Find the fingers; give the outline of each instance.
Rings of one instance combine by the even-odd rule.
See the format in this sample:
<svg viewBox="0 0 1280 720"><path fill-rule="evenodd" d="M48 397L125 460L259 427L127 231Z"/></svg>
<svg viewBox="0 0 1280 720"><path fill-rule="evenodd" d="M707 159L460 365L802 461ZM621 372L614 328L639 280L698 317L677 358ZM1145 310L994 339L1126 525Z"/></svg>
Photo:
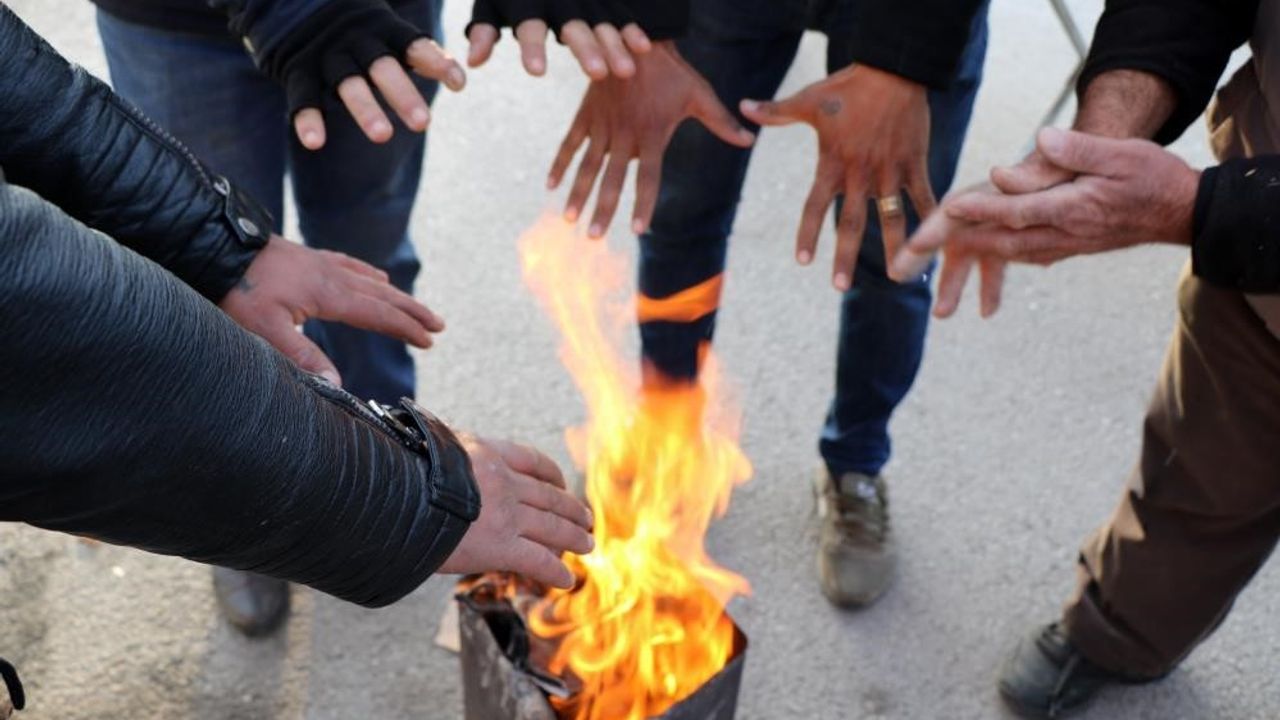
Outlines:
<svg viewBox="0 0 1280 720"><path fill-rule="evenodd" d="M547 179L547 190L553 190L558 188L566 172L578 150L588 137L588 126L584 109L580 109L558 150Z"/></svg>
<svg viewBox="0 0 1280 720"><path fill-rule="evenodd" d="M389 296L390 292L383 285L384 293L370 294L359 292L340 291L322 299L317 318L324 320L338 322L393 337L420 348L428 348L432 345L431 327L444 327L428 309L428 317L409 312L408 305L417 305L411 300L402 308Z"/></svg>
<svg viewBox="0 0 1280 720"><path fill-rule="evenodd" d="M904 283L916 280L924 274L937 253L946 243L950 232L958 221L948 217L946 212L932 214L924 220L903 248L894 256L887 269L887 273L892 280L899 283Z"/></svg>
<svg viewBox="0 0 1280 720"><path fill-rule="evenodd" d="M921 163L912 171L906 174L907 179L905 185L906 191L921 222L929 218L937 207L937 200L930 183L927 164Z"/></svg>
<svg viewBox="0 0 1280 720"><path fill-rule="evenodd" d="M499 30L493 25L481 23L473 26L468 36L469 48L467 62L468 66L473 68L480 67L489 60L500 35Z"/></svg>
<svg viewBox="0 0 1280 720"><path fill-rule="evenodd" d="M1007 194L1023 194L1041 191L1072 180L1075 173L1048 162L1040 152L1034 151L1019 164L1011 167L1001 167L993 168L990 174L991 183L1000 191Z"/></svg>
<svg viewBox="0 0 1280 720"><path fill-rule="evenodd" d="M729 110L722 104L709 84L702 82L693 97L692 116L697 119L715 135L725 142L738 147L746 148L751 146L755 139L755 135L741 125Z"/></svg>
<svg viewBox="0 0 1280 720"><path fill-rule="evenodd" d="M980 280L980 313L983 318L989 318L997 312L1000 306L1006 266L1004 262L996 258L986 257L979 262Z"/></svg>
<svg viewBox="0 0 1280 720"><path fill-rule="evenodd" d="M833 286L843 293L851 288L859 252L865 228L867 203L865 185L851 171L851 178L846 182L845 199L837 227L837 241L832 280ZM901 236L897 244L901 246Z"/></svg>
<svg viewBox="0 0 1280 720"><path fill-rule="evenodd" d="M595 34L587 23L581 20L570 20L560 30L560 39L570 50L579 63L584 73L594 80L601 80L608 76L609 69L604 58L603 51L598 42Z"/></svg>
<svg viewBox="0 0 1280 720"><path fill-rule="evenodd" d="M636 198L632 224L632 231L638 235L647 231L652 220L660 188L661 172L664 151L662 147L654 142L641 149L638 166L636 184Z"/></svg>
<svg viewBox="0 0 1280 720"><path fill-rule="evenodd" d="M815 179L803 208L801 222L797 235L795 253L797 262L802 265L808 265L813 259L822 225L828 209L833 201L840 182L840 171L836 165L825 157L820 158Z"/></svg>
<svg viewBox="0 0 1280 720"><path fill-rule="evenodd" d="M594 548L594 540L590 532L581 525L569 521L556 514L527 505L521 505L515 512L515 522L519 530L519 536L537 543L558 554L566 551L581 554L590 553Z"/></svg>
<svg viewBox="0 0 1280 720"><path fill-rule="evenodd" d="M391 56L385 56L375 61L369 68L369 76L378 90L407 128L417 132L425 131L430 120L430 113L427 103L399 62Z"/></svg>
<svg viewBox="0 0 1280 720"><path fill-rule="evenodd" d="M595 26L594 31L612 74L620 78L629 78L635 75L636 66L619 31L610 23L601 23Z"/></svg>
<svg viewBox="0 0 1280 720"><path fill-rule="evenodd" d="M516 28L515 35L520 47L522 63L527 73L535 77L544 75L547 67L546 50L546 41L548 30L546 23L540 19L531 19L523 22Z"/></svg>
<svg viewBox="0 0 1280 720"><path fill-rule="evenodd" d="M337 93L348 111L370 141L377 143L383 143L389 140L392 134L392 126L378 103L364 78L356 76L345 78L338 86Z"/></svg>
<svg viewBox="0 0 1280 720"><path fill-rule="evenodd" d="M552 513L585 531L591 531L594 525L594 518L589 508L580 500L572 495L563 488L522 475L516 475L517 495L522 503L538 510Z"/></svg>
<svg viewBox="0 0 1280 720"><path fill-rule="evenodd" d="M509 564L506 569L547 585L564 589L571 589L575 583L575 577L558 555L539 543L523 538L518 538L509 555Z"/></svg>
<svg viewBox="0 0 1280 720"><path fill-rule="evenodd" d="M353 288L352 292L361 292L391 305L412 318L430 333L442 332L445 328L445 322L441 317L407 293L397 288L384 280L362 277L354 282L357 287Z"/></svg>
<svg viewBox="0 0 1280 720"><path fill-rule="evenodd" d="M589 226L588 236L597 239L603 237L615 213L627 176L629 165L635 151L630 142L610 149L609 162L599 188L594 216Z"/></svg>
<svg viewBox="0 0 1280 720"><path fill-rule="evenodd" d="M340 252L320 251L334 258L334 262L355 273L383 283L389 282L389 277L387 273L363 261Z"/></svg>
<svg viewBox="0 0 1280 720"><path fill-rule="evenodd" d="M518 473L561 489L566 487L564 476L558 465L547 456L534 448L522 444L504 440L489 440L488 442L496 451L508 467Z"/></svg>
<svg viewBox="0 0 1280 720"><path fill-rule="evenodd" d="M1049 127L1041 130L1037 137L1037 150L1052 164L1073 172L1102 175L1112 175L1119 169L1121 160L1128 156L1133 141L1116 140L1073 131L1068 131Z"/></svg>
<svg viewBox="0 0 1280 720"><path fill-rule="evenodd" d="M323 147L326 141L326 131L322 113L318 108L305 108L296 113L294 120L295 133L302 145L309 150L317 150Z"/></svg>
<svg viewBox="0 0 1280 720"><path fill-rule="evenodd" d="M1084 202L1074 185L1059 185L1044 191L1021 195L1006 195L990 193L969 193L957 197L947 203L947 213L952 217L974 223L989 223L1013 229L1022 229L1040 225L1061 226L1068 211Z"/></svg>
<svg viewBox="0 0 1280 720"><path fill-rule="evenodd" d="M936 318L947 318L954 314L959 305L963 291L974 262L973 256L967 253L951 250L944 253L944 258L936 293L936 299L933 313Z"/></svg>
<svg viewBox="0 0 1280 720"><path fill-rule="evenodd" d="M604 159L605 151L605 143L600 137L592 137L587 149L580 163L577 175L566 205L565 218L572 223L577 220L586 201L595 183Z"/></svg>
<svg viewBox="0 0 1280 720"><path fill-rule="evenodd" d="M622 28L621 35L627 47L632 53L639 54L644 54L648 52L652 49L652 44L650 39L641 27L637 24L633 22L628 24Z"/></svg>
<svg viewBox="0 0 1280 720"><path fill-rule="evenodd" d="M905 208L902 204L902 188L895 175L889 181L882 183L875 203L880 225L883 245L886 259L896 257L906 240L906 219ZM897 212L885 212L880 206L880 200L896 198L899 206Z"/></svg>
<svg viewBox="0 0 1280 720"><path fill-rule="evenodd" d="M439 81L454 92L462 90L466 82L465 72L452 56L434 41L427 38L419 38L410 45L406 54L406 62L415 73L423 77Z"/></svg>
<svg viewBox="0 0 1280 720"><path fill-rule="evenodd" d="M797 99L799 95L775 102L749 100L742 100L739 107L745 117L752 122L762 126L782 126L800 122L807 122L811 117L804 103Z"/></svg>

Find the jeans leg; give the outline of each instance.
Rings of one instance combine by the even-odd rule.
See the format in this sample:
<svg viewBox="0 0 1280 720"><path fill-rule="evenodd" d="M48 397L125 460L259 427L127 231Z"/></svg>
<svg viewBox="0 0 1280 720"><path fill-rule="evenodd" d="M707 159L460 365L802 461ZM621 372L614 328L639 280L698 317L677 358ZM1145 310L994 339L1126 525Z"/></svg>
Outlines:
<svg viewBox="0 0 1280 720"><path fill-rule="evenodd" d="M260 73L239 44L229 38L210 38L191 34L170 32L130 23L99 9L96 17L114 89L191 149L203 161L252 195L273 215L279 233L283 215L283 179L285 163L286 107L282 91L268 78Z"/></svg>
<svg viewBox="0 0 1280 720"><path fill-rule="evenodd" d="M394 286L411 293L420 265L408 229L425 157L425 136L411 131L383 104L395 130L391 141L380 145L371 143L342 106L333 100L324 108L328 135L325 147L318 151L306 150L291 136L289 143L289 160L302 237L309 246L347 253L387 272ZM392 403L415 394L414 364L404 343L379 334L329 322L310 321L304 331L335 362L347 390L359 397ZM422 0L397 6L398 12L422 28L434 28L440 0ZM437 88L437 83L414 77L420 91L431 101Z"/></svg>
<svg viewBox="0 0 1280 720"><path fill-rule="evenodd" d="M677 130L664 156L661 187L651 230L640 237L639 289L649 307L662 309L662 300L705 283L714 283L724 270L727 246L751 152L730 146L693 121L688 121ZM696 31L679 45L682 54L714 87L721 101L735 112L741 98L773 98L795 54L800 39L798 30L759 40L719 38L700 32ZM639 326L646 369L668 379L687 381L697 377L701 347L713 337L715 310L695 319L662 319L662 312L649 312ZM718 305L718 287L709 284L713 304Z"/></svg>
<svg viewBox="0 0 1280 720"><path fill-rule="evenodd" d="M819 447L829 471L836 475L852 471L876 476L890 458L891 444L888 429L890 417L913 383L922 359L931 299L928 275L917 281L898 285L887 277L881 232L874 208L869 204L867 229L860 251L853 287L842 296L835 395L828 412ZM977 19L955 81L947 91L929 91L931 130L928 164L932 187L939 197L946 193L952 183L982 74L987 35L985 8ZM829 69L833 71L849 65L851 48L832 39L829 48ZM919 222L913 208L908 206L908 231L914 231Z"/></svg>

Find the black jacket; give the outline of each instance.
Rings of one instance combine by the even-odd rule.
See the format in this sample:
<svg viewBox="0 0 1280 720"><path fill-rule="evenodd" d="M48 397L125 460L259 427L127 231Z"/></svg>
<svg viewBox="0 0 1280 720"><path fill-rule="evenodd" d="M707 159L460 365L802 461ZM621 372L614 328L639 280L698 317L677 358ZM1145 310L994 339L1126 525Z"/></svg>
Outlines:
<svg viewBox="0 0 1280 720"><path fill-rule="evenodd" d="M0 10L0 267L0 521L15 521L291 580L369 607L392 603L421 584L455 548L480 508L468 457L448 429L423 414L400 411L404 431L342 391L300 371L260 339L242 330L192 288L212 298L237 280L253 244L238 232L241 204L233 190L214 179L183 148L113 96L104 85L62 60L7 9ZM127 240L134 253L103 233Z"/></svg>

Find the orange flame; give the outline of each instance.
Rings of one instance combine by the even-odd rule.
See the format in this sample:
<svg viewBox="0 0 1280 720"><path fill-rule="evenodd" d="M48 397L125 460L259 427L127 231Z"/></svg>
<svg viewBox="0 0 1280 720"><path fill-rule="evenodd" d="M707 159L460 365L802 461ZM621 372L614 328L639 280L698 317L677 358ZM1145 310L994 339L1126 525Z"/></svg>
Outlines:
<svg viewBox="0 0 1280 720"><path fill-rule="evenodd" d="M750 591L747 580L714 564L703 543L710 521L726 512L732 490L751 475L751 465L736 443L740 414L724 406L715 360L707 353L701 384L648 382L642 390L635 362L619 352L623 333L635 323L635 298L618 292L629 285L624 262L601 242L586 241L562 220L548 216L522 237L520 247L525 279L558 326L565 340L560 355L587 402L588 424L565 433L576 462L586 469L587 488L596 519L596 550L588 556L568 558L580 582L574 591L550 593L529 615L530 627L539 636L559 639L549 670L562 675L567 669L583 683L583 692L556 707L563 717L578 720L643 720L660 715L714 676L733 657L734 629L723 607L733 597ZM708 313L718 302L720 279L681 300L710 303L699 315Z"/></svg>

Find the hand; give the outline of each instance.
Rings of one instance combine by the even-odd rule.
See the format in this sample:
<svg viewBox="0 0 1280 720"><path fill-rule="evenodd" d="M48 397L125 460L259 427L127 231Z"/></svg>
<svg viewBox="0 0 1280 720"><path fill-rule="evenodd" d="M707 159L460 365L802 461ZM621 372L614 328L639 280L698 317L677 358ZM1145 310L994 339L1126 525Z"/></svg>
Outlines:
<svg viewBox="0 0 1280 720"><path fill-rule="evenodd" d="M340 386L341 379L334 365L317 346L296 328L310 318L333 321L381 333L423 348L432 346L432 334L444 330L444 321L410 296L391 285L385 273L365 263L340 253L314 250L273 235L250 265L240 282L218 305L222 310L244 328L262 337L304 370L321 375Z"/></svg>
<svg viewBox="0 0 1280 720"><path fill-rule="evenodd" d="M552 460L532 448L509 442L463 436L461 440L471 459L481 497L481 512L453 553L440 568L440 572L466 574L494 571L511 571L556 587L571 588L576 580L559 556L564 552L587 554L595 548L591 533L594 521L589 508L566 491L562 473Z"/></svg>
<svg viewBox="0 0 1280 720"><path fill-rule="evenodd" d="M741 110L748 119L765 127L805 122L818 131L819 159L814 182L805 205L796 242L796 260L803 265L811 263L826 212L841 190L846 198L837 227L837 240L832 283L840 291L850 289L866 223L867 198L896 202L897 211L878 210L886 258L893 257L906 238L906 217L900 206L904 188L921 219L930 215L936 203L928 178L927 157L930 121L926 90L922 85L866 65L856 65L840 71L786 99L776 102L742 101Z"/></svg>
<svg viewBox="0 0 1280 720"><path fill-rule="evenodd" d="M608 160L588 234L595 239L603 236L614 215L632 158L639 158L636 199L631 229L638 234L647 229L656 205L664 150L678 125L687 117L698 118L715 136L737 147L750 147L755 136L740 125L731 113L720 103L709 83L681 58L672 42L656 43L651 53L637 57L636 75L629 79L610 78L592 82L552 165L547 187L557 189L580 146L589 140L566 205L565 217L573 223L580 216L607 155Z"/></svg>
<svg viewBox="0 0 1280 720"><path fill-rule="evenodd" d="M289 111L297 137L303 146L314 151L326 143L326 129L321 107L325 95L335 93L371 142L384 143L392 137L393 127L375 97L375 89L410 130L422 132L431 121L428 105L406 72L406 67L422 77L440 81L456 92L465 86L465 73L453 58L415 26L403 20L382 0L330 0L303 20L285 39L258 59L263 70L285 87Z"/></svg>
<svg viewBox="0 0 1280 720"><path fill-rule="evenodd" d="M562 0L549 4L539 0L475 0L472 20L466 31L469 42L468 65L473 68L481 66L490 58L502 27L511 27L520 46L523 66L530 75L543 76L547 66L545 45L549 27L555 27L559 38L570 50L586 74L596 81L612 75L627 79L635 74L635 55L648 53L653 45L638 24L619 17L609 22L595 17L574 0Z"/></svg>
<svg viewBox="0 0 1280 720"><path fill-rule="evenodd" d="M1144 243L1165 242L1190 245L1193 208L1200 174L1180 159L1151 142L1140 140L1116 140L1049 128L1038 135L1038 151L1048 163L1077 175L1072 181L1022 195L1004 195L991 191L962 193L943 204L947 220L922 229L912 241L911 253L921 253L945 246L949 258L954 248L958 263L952 277L940 280L936 314L944 315L954 311L967 274L963 259L975 257L1046 265L1076 255L1103 252Z"/></svg>

